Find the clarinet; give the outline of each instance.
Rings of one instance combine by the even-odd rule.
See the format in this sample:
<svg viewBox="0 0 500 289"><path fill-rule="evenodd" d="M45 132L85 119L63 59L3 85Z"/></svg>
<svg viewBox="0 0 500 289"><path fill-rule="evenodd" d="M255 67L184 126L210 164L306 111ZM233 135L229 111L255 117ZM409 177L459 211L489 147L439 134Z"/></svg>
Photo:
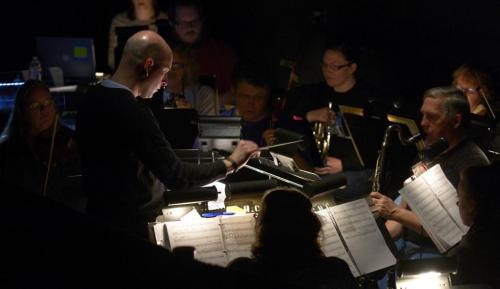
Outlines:
<svg viewBox="0 0 500 289"><path fill-rule="evenodd" d="M381 187L380 182L381 177L383 172L386 160L386 154L387 150L390 145L390 137L394 131L397 132L398 138L400 142L403 146L411 145L416 143L422 139L423 135L419 133L407 139L404 139L401 126L396 124L391 124L386 128L381 146L378 157L376 163L375 171L373 176L372 191L375 192L379 192Z"/></svg>

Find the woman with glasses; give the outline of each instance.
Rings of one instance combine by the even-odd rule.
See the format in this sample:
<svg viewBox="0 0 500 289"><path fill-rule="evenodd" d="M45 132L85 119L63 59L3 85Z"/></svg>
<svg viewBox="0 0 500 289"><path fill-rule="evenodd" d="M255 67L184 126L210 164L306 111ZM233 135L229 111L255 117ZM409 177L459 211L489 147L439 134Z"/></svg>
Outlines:
<svg viewBox="0 0 500 289"><path fill-rule="evenodd" d="M491 77L487 73L476 67L470 64L463 64L458 69L453 72L453 84L465 94L469 103L471 113L484 116L488 114L487 106L486 102L492 100L492 95L493 93L491 85Z"/></svg>
<svg viewBox="0 0 500 289"><path fill-rule="evenodd" d="M378 96L378 90L374 87L356 77L359 56L357 49L347 42L333 42L326 45L321 63L317 67L321 69L325 81L318 84L308 85L291 92L287 97L284 114L289 119L290 129L311 136L311 126L315 123L321 123L324 127L336 122L339 133L353 136L360 158L351 143L346 142L341 134L333 137L330 147L325 149L322 157L312 154L316 173L323 175L343 172L348 175L348 189L354 191L348 193L350 197L368 192L370 172L366 170L375 166L377 154L384 128L370 117L375 116L383 119L389 107ZM365 117L350 121L348 129L339 112L341 105L359 108L363 110ZM328 107L332 102L332 109Z"/></svg>
<svg viewBox="0 0 500 289"><path fill-rule="evenodd" d="M168 20L168 15L159 9L156 0L129 0L129 9L116 15L112 20L109 32L108 59L108 66L114 70L117 65L115 62L115 49L118 45L118 37L116 31L117 27L148 26L149 30L158 31L158 27L156 23L157 20Z"/></svg>
<svg viewBox="0 0 500 289"><path fill-rule="evenodd" d="M78 209L83 208L82 200L78 198L77 194L80 190L78 178L67 178L79 174L80 165L73 133L70 129L60 124L57 115L56 108L48 87L40 80L29 80L21 86L16 96L14 110L5 133L7 139L0 145L0 179L6 183L19 186L26 190L51 197Z"/></svg>

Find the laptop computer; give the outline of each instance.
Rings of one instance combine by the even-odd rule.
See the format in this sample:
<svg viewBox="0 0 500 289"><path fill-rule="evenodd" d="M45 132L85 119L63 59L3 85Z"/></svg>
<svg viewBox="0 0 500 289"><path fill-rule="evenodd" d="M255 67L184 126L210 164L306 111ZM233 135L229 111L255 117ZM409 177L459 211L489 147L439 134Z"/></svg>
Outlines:
<svg viewBox="0 0 500 289"><path fill-rule="evenodd" d="M56 37L36 37L36 46L38 55L42 64L44 79L52 79L49 72L49 67L61 67L63 74L64 84L87 84L95 81L95 75L96 69L94 44L92 38L78 38Z"/></svg>

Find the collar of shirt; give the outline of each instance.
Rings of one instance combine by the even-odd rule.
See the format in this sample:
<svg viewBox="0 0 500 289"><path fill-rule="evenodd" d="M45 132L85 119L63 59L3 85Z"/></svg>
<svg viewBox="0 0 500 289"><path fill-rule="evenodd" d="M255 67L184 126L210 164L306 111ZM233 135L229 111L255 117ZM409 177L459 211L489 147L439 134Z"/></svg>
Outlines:
<svg viewBox="0 0 500 289"><path fill-rule="evenodd" d="M128 91L133 94L134 94L131 89L126 86L122 84L117 82L110 79L106 79L101 82L101 85L107 88L118 89L124 89Z"/></svg>

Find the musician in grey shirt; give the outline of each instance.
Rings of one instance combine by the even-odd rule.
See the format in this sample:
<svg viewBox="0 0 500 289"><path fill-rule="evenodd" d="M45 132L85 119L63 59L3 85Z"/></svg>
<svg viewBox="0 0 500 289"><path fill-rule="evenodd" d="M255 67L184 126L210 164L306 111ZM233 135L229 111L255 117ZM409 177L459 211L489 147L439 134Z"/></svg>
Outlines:
<svg viewBox="0 0 500 289"><path fill-rule="evenodd" d="M468 121L469 106L466 98L461 91L453 87L436 87L425 92L423 104L421 108L422 117L421 126L426 136L425 141L426 145L431 145L435 143L441 138L445 138L448 142L449 146L447 150L432 161L432 163L439 163L449 181L457 188L460 171L471 166L488 164L489 160L481 150L472 140L468 139L466 133ZM394 239L400 238L404 228L413 233L405 234L405 238L413 234L427 236L418 217L410 209L404 200L398 205L393 200L379 192L372 192L371 196L378 214L386 219L386 226L389 232ZM434 249L432 243L428 238L424 238L423 242Z"/></svg>

